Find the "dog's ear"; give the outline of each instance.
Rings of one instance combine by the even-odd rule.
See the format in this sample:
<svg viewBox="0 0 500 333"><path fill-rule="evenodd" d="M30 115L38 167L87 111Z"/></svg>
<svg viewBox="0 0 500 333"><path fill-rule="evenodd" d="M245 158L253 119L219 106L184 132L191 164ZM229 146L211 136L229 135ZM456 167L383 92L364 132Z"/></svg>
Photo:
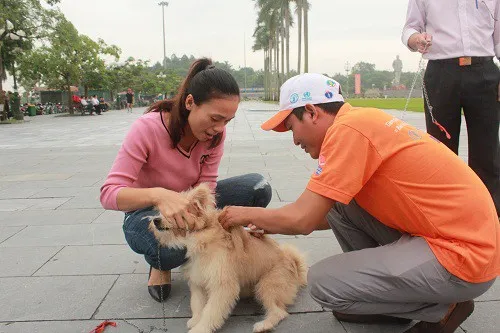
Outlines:
<svg viewBox="0 0 500 333"><path fill-rule="evenodd" d="M190 212L196 216L200 216L205 209L209 206L215 206L215 198L211 191L210 187L205 183L203 183L198 186L187 193L187 197L191 205Z"/></svg>

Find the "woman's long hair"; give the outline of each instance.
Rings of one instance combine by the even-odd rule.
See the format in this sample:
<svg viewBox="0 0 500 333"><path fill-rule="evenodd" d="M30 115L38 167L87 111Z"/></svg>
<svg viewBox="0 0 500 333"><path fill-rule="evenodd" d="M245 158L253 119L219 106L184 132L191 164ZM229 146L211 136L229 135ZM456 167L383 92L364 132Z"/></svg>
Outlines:
<svg viewBox="0 0 500 333"><path fill-rule="evenodd" d="M212 65L212 61L207 58L202 58L197 60L192 64L186 77L182 83L175 97L158 102L149 107L145 113L166 111L170 113L170 118L168 127L172 142L173 148L176 148L181 139L184 134L185 127L188 123L188 117L190 112L186 107L185 102L188 95L191 94L196 105L200 105L215 98L222 98L226 96L238 96L239 98L240 93L238 85L233 76L228 72ZM222 139L222 133L218 133L212 140L210 147L213 148L219 145Z"/></svg>

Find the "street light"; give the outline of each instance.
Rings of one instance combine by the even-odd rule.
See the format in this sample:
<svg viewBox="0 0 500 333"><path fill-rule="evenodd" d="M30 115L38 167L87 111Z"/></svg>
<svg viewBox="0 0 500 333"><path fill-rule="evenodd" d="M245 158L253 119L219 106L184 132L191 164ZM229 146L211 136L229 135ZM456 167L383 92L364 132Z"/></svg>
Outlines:
<svg viewBox="0 0 500 333"><path fill-rule="evenodd" d="M348 61L347 61L345 65L346 77L346 92L345 90L344 94L347 99L349 92L348 94L349 88L349 79L350 65Z"/></svg>
<svg viewBox="0 0 500 333"><path fill-rule="evenodd" d="M164 56L163 63L165 69L166 67L166 54L165 35L165 22L164 13L165 7L168 7L168 3L167 1L163 1L158 4L158 5L162 7L162 15L163 33L163 46Z"/></svg>

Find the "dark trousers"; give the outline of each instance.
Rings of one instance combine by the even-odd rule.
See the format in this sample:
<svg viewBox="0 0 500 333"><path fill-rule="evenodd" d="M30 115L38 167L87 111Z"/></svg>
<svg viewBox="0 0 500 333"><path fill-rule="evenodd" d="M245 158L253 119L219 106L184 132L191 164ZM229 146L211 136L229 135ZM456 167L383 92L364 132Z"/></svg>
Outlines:
<svg viewBox="0 0 500 333"><path fill-rule="evenodd" d="M488 189L493 199L498 214L500 215L500 156L499 135L500 103L498 99L498 90L500 79L500 71L492 60L474 63L469 66L459 66L458 61L449 61L431 60L428 64L424 78L424 82L435 119L444 126L451 136L451 139L447 139L445 133L432 123L427 104L424 102L427 132L442 142L458 155L458 150L461 121L461 110L463 110L467 126L468 140L468 164L481 179Z"/></svg>
<svg viewBox="0 0 500 333"><path fill-rule="evenodd" d="M158 243L152 232L148 230L149 221L148 217L153 216L157 214L153 206L126 213L123 226L123 229L126 241L134 252L144 255L146 262L157 269L161 267L162 270L170 270L183 264L186 260L186 250L182 249L162 247L158 250ZM272 190L270 185L261 174L247 174L218 181L216 189L216 200L218 208L222 208L228 205L266 207L270 202L272 195Z"/></svg>

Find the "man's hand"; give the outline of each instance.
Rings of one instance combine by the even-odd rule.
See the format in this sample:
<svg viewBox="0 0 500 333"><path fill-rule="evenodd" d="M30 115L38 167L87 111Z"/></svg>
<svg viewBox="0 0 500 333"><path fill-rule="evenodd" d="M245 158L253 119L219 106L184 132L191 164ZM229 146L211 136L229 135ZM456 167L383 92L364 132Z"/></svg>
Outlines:
<svg viewBox="0 0 500 333"><path fill-rule="evenodd" d="M245 226L251 223L251 221L247 211L247 207L233 206L229 206L224 209L219 218L219 221L223 228L227 230L231 227L236 226Z"/></svg>
<svg viewBox="0 0 500 333"><path fill-rule="evenodd" d="M266 234L265 230L258 228L256 225L252 224L248 224L245 229L246 230L253 236L260 239L261 238Z"/></svg>
<svg viewBox="0 0 500 333"><path fill-rule="evenodd" d="M423 54L427 53L429 49L432 44L432 35L428 33L424 32L425 33L416 33L411 36L410 37L408 41L408 45L411 49L419 52Z"/></svg>

